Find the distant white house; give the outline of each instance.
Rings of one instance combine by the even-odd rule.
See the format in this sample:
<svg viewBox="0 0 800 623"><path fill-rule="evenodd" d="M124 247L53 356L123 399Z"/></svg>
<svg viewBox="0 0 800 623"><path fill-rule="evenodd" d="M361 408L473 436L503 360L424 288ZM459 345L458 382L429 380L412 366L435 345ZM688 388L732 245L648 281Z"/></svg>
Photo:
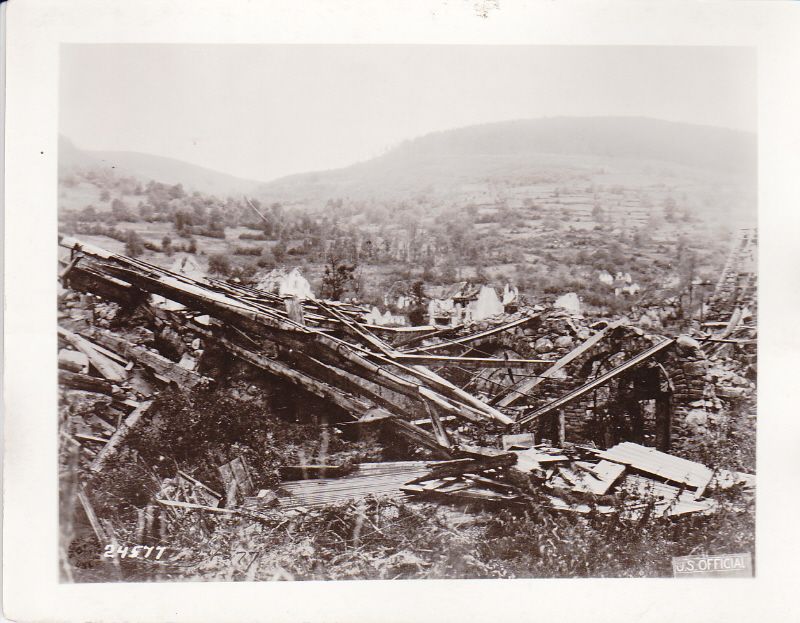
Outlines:
<svg viewBox="0 0 800 623"><path fill-rule="evenodd" d="M554 301L554 307L563 309L569 313L577 315L581 313L581 306L579 298L577 294L573 292L562 294Z"/></svg>
<svg viewBox="0 0 800 623"><path fill-rule="evenodd" d="M501 298L493 287L484 285L480 286L474 285L467 282L461 282L448 289L443 298L431 298L428 304L428 310L429 324L434 325L467 323L485 319L505 312L507 306L517 304L519 295L518 290L506 284Z"/></svg>
<svg viewBox="0 0 800 623"><path fill-rule="evenodd" d="M287 273L285 269L278 268L260 276L256 284L256 288L262 290L281 296L293 296L303 299L310 299L312 300L316 298L311 288L310 284L302 275L299 269L295 267Z"/></svg>
<svg viewBox="0 0 800 623"><path fill-rule="evenodd" d="M614 284L614 278L608 271L604 270L599 272L598 277L600 282L610 286Z"/></svg>
<svg viewBox="0 0 800 623"><path fill-rule="evenodd" d="M377 307L373 306L370 312L364 316L365 321L369 324L380 326L405 326L408 324L405 316L399 315L394 315L388 310L382 314Z"/></svg>

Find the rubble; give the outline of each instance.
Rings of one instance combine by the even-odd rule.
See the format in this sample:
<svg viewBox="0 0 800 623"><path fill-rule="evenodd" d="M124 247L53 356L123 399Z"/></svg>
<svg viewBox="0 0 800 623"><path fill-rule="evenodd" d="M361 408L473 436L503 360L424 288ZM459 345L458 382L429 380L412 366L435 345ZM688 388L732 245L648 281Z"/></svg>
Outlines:
<svg viewBox="0 0 800 623"><path fill-rule="evenodd" d="M478 321L468 315L451 327L378 327L375 311L353 304L275 292L177 273L66 238L60 242L72 255L64 261L62 303L77 315L60 316L59 380L65 395L65 436L81 450L88 505L93 480L125 452L128 441L153 414L159 396L167 387L186 392L214 389L234 360L253 376L302 391L332 409L337 432L389 446L408 446L406 460L360 461L299 460L278 466L272 475L260 474L247 454L218 457L206 473L192 476L177 464L168 477L152 475L156 488L147 494L149 513L174 518L195 512L244 517L254 520L377 496L474 508L519 510L543 505L554 510L638 517L647 509L662 517L714 512L714 500L706 494L724 486L754 487L753 475L719 470L669 454L672 442L682 435L702 435L730 405L756 389L741 363L716 350L710 359L704 350L706 334L670 336L650 334L621 320L586 321L576 309L515 307L514 314L495 313ZM242 400L260 400L261 388L249 381L236 390ZM72 393L93 395L93 407L71 408ZM151 534L170 522L142 516L143 531ZM97 530L114 530L97 522Z"/></svg>

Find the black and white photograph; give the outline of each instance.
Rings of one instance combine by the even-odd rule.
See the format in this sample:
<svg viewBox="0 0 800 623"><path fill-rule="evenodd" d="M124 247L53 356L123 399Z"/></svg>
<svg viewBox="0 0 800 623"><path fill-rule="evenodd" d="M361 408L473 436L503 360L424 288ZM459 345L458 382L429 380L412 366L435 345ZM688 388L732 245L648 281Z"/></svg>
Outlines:
<svg viewBox="0 0 800 623"><path fill-rule="evenodd" d="M702 47L66 45L60 59L58 183L58 326L60 553L62 582L220 581L611 577L671 577L690 573L753 576L758 313L755 55L751 49Z"/></svg>
<svg viewBox="0 0 800 623"><path fill-rule="evenodd" d="M2 618L21 623L373 623L470 623L547 620L569 623L794 621L796 617L799 420L796 415L800 254L800 81L800 4L789 2L680 2L477 0L228 0L141 0L136 4L98 0L11 0L0 5L4 229L3 243Z"/></svg>

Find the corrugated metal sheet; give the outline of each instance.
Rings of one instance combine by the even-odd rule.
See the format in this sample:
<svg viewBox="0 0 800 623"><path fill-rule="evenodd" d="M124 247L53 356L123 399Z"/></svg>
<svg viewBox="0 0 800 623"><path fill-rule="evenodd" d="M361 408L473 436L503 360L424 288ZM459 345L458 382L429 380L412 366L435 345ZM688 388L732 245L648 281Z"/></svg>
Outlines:
<svg viewBox="0 0 800 623"><path fill-rule="evenodd" d="M701 491L708 485L713 475L713 471L704 465L668 454L654 449L629 442L625 442L597 454L601 458L630 466L637 470L655 475L675 483L681 483Z"/></svg>

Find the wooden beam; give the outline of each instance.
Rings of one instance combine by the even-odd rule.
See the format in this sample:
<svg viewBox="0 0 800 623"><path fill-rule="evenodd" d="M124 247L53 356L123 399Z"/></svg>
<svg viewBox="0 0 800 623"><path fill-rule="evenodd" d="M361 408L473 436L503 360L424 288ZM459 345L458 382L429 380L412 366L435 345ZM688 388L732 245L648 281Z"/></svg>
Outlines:
<svg viewBox="0 0 800 623"><path fill-rule="evenodd" d="M397 360L410 365L428 365L432 364L443 365L457 365L465 367L486 368L509 368L553 364L553 360L532 359L477 357L467 357L436 355L395 354Z"/></svg>
<svg viewBox="0 0 800 623"><path fill-rule="evenodd" d="M58 334L78 350L87 356L91 365L106 379L112 382L123 382L127 377L127 372L123 367L96 349L92 343L83 337L62 327L58 327Z"/></svg>
<svg viewBox="0 0 800 623"><path fill-rule="evenodd" d="M567 365L582 355L601 341L609 332L621 325L619 321L609 325L589 338L577 347L562 357L537 378L524 379L494 398L490 403L500 407L507 407L512 405L531 391L546 379L553 378L553 376Z"/></svg>
<svg viewBox="0 0 800 623"><path fill-rule="evenodd" d="M526 324L539 318L541 314L534 314L529 316L525 316L516 320L481 332L458 338L437 344L404 351L409 354L415 354L448 348L458 345L465 344L488 337Z"/></svg>
<svg viewBox="0 0 800 623"><path fill-rule="evenodd" d="M113 385L109 382L105 380L85 374L77 373L61 369L58 373L58 383L67 388L109 395L113 394Z"/></svg>
<svg viewBox="0 0 800 623"><path fill-rule="evenodd" d="M144 347L133 344L108 332L97 332L92 337L101 345L121 353L148 369L157 375L175 383L180 387L192 388L201 383L207 383L211 380L185 368L163 356Z"/></svg>
<svg viewBox="0 0 800 623"><path fill-rule="evenodd" d="M519 424L526 424L556 409L560 409L588 393L597 389L628 370L637 366L675 343L675 338L667 338L653 345L600 376L575 389L555 400L527 414L518 421Z"/></svg>
<svg viewBox="0 0 800 623"><path fill-rule="evenodd" d="M144 401L129 414L112 436L108 443L102 448L90 466L91 472L99 472L105 467L106 463L118 453L121 447L131 433L140 423L147 414L154 401Z"/></svg>
<svg viewBox="0 0 800 623"><path fill-rule="evenodd" d="M82 485L78 485L78 490L77 495L86 516L95 534L100 545L104 547L109 543L108 537L99 520L84 490Z"/></svg>

